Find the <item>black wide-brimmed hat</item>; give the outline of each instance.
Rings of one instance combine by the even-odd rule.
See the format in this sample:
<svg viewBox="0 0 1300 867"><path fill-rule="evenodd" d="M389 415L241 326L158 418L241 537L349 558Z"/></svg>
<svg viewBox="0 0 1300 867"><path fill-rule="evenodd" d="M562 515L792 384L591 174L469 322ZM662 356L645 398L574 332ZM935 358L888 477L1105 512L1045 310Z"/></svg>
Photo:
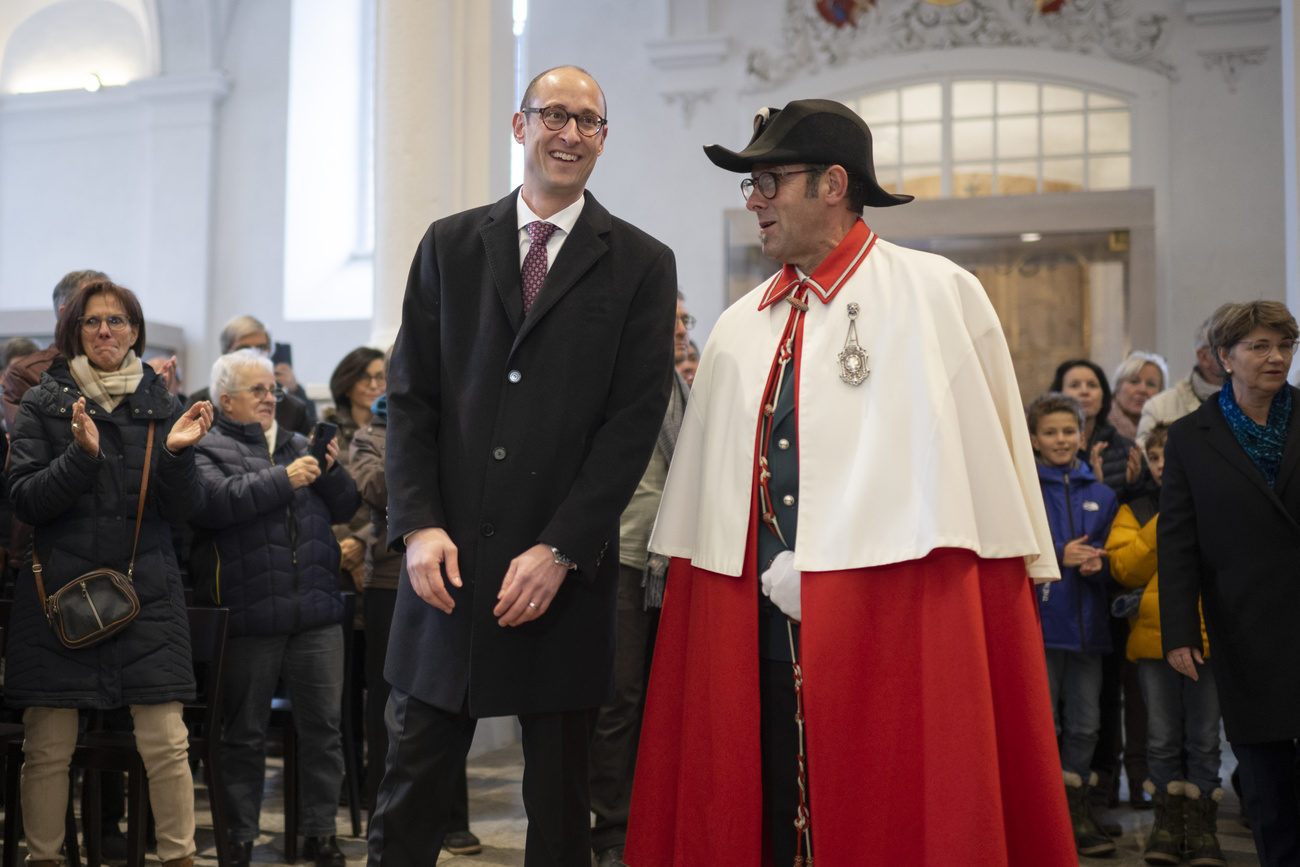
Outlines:
<svg viewBox="0 0 1300 867"><path fill-rule="evenodd" d="M867 189L866 204L873 207L886 207L911 202L914 196L891 194L878 185L874 171L871 130L858 114L838 102L820 99L792 100L784 109L764 108L755 116L753 136L744 150L735 152L716 144L704 147L705 153L714 164L728 171L749 172L756 163L779 165L797 163L839 165L865 183Z"/></svg>

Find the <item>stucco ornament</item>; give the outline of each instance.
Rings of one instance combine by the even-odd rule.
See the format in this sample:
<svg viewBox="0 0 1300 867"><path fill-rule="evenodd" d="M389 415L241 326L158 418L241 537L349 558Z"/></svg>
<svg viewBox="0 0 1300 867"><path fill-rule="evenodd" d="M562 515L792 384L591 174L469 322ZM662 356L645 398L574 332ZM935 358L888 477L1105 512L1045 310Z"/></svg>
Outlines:
<svg viewBox="0 0 1300 867"><path fill-rule="evenodd" d="M813 0L786 0L786 13L782 29L783 45L775 51L757 47L747 54L747 72L752 81L772 85L781 84L801 72L813 73L854 60L884 55L965 47L1037 46L1067 52L1100 54L1173 77L1175 68L1161 57L1168 37L1166 16L1140 13L1134 10L1135 0L877 0L875 4L855 3L852 26L834 25L821 14Z"/></svg>

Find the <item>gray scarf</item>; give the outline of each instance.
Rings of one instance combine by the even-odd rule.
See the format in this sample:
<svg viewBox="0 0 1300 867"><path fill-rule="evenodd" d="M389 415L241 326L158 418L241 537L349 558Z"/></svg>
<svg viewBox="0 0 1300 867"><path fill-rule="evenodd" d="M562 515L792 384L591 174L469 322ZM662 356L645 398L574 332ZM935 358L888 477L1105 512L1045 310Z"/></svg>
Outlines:
<svg viewBox="0 0 1300 867"><path fill-rule="evenodd" d="M683 423L689 388L680 374L674 372L669 404L657 438L656 447L670 466L680 430ZM664 591L670 558L652 552L647 555L647 566L642 578L644 593L644 610L662 608Z"/></svg>

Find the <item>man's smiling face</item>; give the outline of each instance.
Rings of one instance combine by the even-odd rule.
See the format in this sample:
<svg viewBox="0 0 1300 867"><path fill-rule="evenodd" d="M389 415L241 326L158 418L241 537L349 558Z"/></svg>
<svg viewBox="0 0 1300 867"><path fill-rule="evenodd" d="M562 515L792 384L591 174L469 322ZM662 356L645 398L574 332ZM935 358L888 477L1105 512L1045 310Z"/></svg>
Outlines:
<svg viewBox="0 0 1300 867"><path fill-rule="evenodd" d="M560 107L573 116L561 130L552 130L546 127L538 114L517 112L514 116L515 138L524 146L524 176L523 193L526 201L536 210L546 201L555 204L562 201L560 208L575 201L581 194L598 158L602 152L607 129L603 128L594 136L584 136L577 130L576 115L594 114L604 117L606 110L603 96L597 84L588 76L574 68L560 68L549 73L538 82L528 106L533 108Z"/></svg>

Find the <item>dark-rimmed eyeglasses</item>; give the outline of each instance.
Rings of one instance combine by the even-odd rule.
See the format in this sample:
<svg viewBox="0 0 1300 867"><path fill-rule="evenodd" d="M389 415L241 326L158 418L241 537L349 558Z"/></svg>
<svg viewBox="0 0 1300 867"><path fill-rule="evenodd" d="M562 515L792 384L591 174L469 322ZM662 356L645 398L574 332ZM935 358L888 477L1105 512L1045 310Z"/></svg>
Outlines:
<svg viewBox="0 0 1300 867"><path fill-rule="evenodd" d="M777 194L780 179L788 176L812 172L811 168L799 170L767 171L760 172L750 178L745 178L739 183L743 197L748 200L756 187L765 199L773 199Z"/></svg>
<svg viewBox="0 0 1300 867"><path fill-rule="evenodd" d="M606 118L590 113L575 115L558 106L547 106L538 108L524 108L520 111L525 114L535 113L540 115L543 124L552 131L560 131L566 126L571 118L575 119L578 131L583 135L589 137L596 135L608 124Z"/></svg>
<svg viewBox="0 0 1300 867"><path fill-rule="evenodd" d="M232 393L237 393L246 391L251 393L255 400L260 401L264 400L268 395L272 396L277 403L281 402L285 396L284 390L280 386L270 387L263 384L259 384L254 386L244 387L235 389Z"/></svg>
<svg viewBox="0 0 1300 867"><path fill-rule="evenodd" d="M386 375L383 371L373 374L362 373L358 378L358 383L372 383L376 385L382 386L386 384Z"/></svg>
<svg viewBox="0 0 1300 867"><path fill-rule="evenodd" d="M111 332L120 333L126 330L131 323L127 318L119 316L111 316L103 318L91 316L82 318L81 325L83 332L90 333L98 332L102 324L106 322Z"/></svg>

